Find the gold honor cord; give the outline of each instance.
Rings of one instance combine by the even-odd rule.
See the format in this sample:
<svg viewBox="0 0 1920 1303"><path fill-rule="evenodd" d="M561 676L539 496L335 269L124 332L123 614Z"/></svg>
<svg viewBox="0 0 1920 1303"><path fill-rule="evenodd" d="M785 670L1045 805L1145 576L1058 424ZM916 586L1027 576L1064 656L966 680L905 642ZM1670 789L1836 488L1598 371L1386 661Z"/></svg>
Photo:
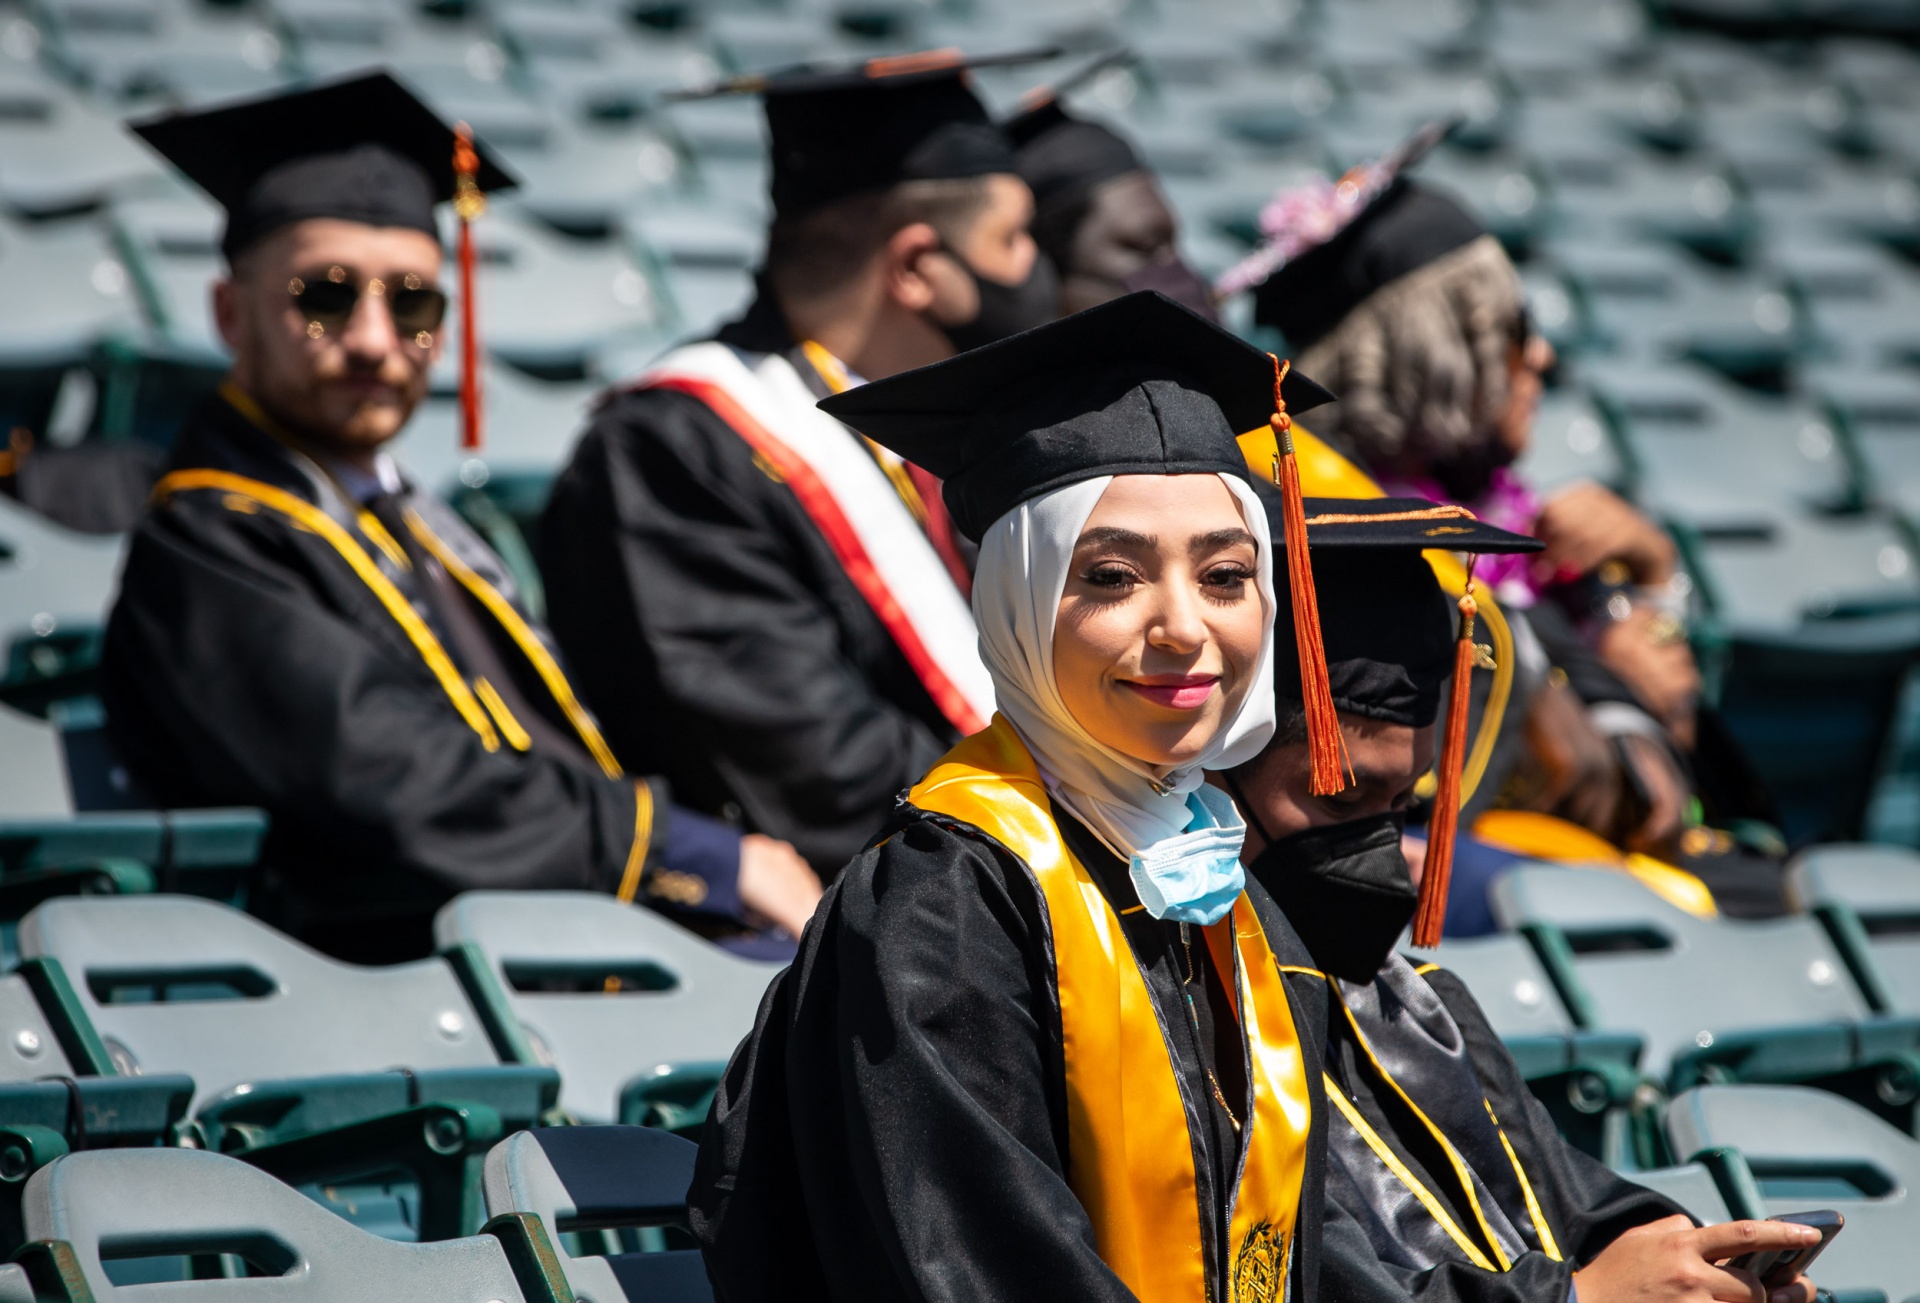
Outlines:
<svg viewBox="0 0 1920 1303"><path fill-rule="evenodd" d="M340 524L315 505L284 490L239 475L208 469L175 470L163 478L152 493L155 503L180 492L202 489L220 490L240 500L254 502L287 516L298 526L324 539L340 554L401 627L458 712L480 738L487 751L498 751L501 742L494 726L434 634L397 587L383 574L363 546Z"/></svg>
<svg viewBox="0 0 1920 1303"><path fill-rule="evenodd" d="M1505 1271L1505 1266L1497 1267L1463 1231L1434 1193L1418 1180L1346 1097L1338 1084L1329 1074L1323 1079L1326 1093L1349 1123L1398 1180L1402 1182L1463 1252L1474 1267L1490 1272Z"/></svg>
<svg viewBox="0 0 1920 1303"><path fill-rule="evenodd" d="M549 650L502 594L469 567L434 533L411 507L404 513L409 527L424 547L480 602L507 632L532 666L606 776L619 777L624 773L591 717L579 703L567 679Z"/></svg>
<svg viewBox="0 0 1920 1303"><path fill-rule="evenodd" d="M632 903L636 897L640 886L648 847L651 840L654 815L654 800L651 785L644 780L638 780L633 784L636 807L634 834L629 854L616 895L617 899L624 903Z"/></svg>
<svg viewBox="0 0 1920 1303"><path fill-rule="evenodd" d="M1543 1251L1552 1261L1562 1261L1563 1257L1519 1158L1489 1101L1483 1098L1483 1102L1500 1138L1502 1145L1521 1187L1527 1210L1540 1239Z"/></svg>
<svg viewBox="0 0 1920 1303"><path fill-rule="evenodd" d="M1325 1077L1326 1092L1372 1150L1421 1203L1476 1266L1488 1271L1506 1271L1512 1268L1479 1207L1467 1169L1452 1145L1384 1068L1373 1053L1344 999L1340 1001L1359 1042L1375 1069L1435 1138L1453 1165L1490 1246L1501 1261L1497 1268L1470 1239L1436 1196L1413 1175L1346 1098L1331 1075ZM1523 1166L1493 1111L1490 1102L1482 1099L1520 1184L1529 1215L1539 1234L1543 1251L1554 1261L1564 1260ZM1323 971L1303 966L1279 965L1279 972L1322 978L1338 996L1338 987ZM1418 966L1415 973L1423 975L1439 970L1441 965L1430 963Z"/></svg>

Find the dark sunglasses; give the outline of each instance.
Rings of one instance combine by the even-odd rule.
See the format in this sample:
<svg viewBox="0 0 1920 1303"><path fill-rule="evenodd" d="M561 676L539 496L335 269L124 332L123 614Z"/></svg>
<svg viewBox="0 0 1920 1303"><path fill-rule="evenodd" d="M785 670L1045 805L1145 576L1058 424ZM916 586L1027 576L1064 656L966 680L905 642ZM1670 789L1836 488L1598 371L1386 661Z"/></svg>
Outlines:
<svg viewBox="0 0 1920 1303"><path fill-rule="evenodd" d="M363 286L351 280L344 268L336 266L328 269L324 279L308 281L296 276L288 282L288 291L306 322L308 336L316 339L327 333L344 331L363 292L383 297L396 331L424 349L430 346L445 317L449 299L440 288L426 283L415 273L406 273L396 287L374 277Z"/></svg>

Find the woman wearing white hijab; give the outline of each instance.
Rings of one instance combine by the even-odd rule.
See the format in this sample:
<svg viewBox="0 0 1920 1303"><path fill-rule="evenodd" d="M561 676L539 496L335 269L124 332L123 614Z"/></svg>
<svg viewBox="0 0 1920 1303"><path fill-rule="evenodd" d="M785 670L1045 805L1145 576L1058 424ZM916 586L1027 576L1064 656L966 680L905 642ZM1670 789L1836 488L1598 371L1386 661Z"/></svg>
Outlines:
<svg viewBox="0 0 1920 1303"><path fill-rule="evenodd" d="M1319 1066L1278 968L1305 955L1282 921L1243 893L1240 815L1202 776L1258 754L1272 733L1273 544L1234 436L1285 403L1303 409L1327 396L1222 330L1160 295L1142 292L989 347L829 399L823 408L940 476L955 523L981 544L973 602L1000 709L989 729L961 743L905 796L885 837L849 865L807 929L799 960L775 985L722 1083L688 1202L720 1299L1277 1301L1311 1299L1317 1274Z"/></svg>

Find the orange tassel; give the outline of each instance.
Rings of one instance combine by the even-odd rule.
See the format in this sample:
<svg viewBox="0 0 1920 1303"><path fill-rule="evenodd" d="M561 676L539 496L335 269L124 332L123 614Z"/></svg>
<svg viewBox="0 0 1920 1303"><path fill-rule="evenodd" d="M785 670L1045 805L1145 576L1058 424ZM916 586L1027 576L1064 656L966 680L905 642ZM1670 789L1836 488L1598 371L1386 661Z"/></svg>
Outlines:
<svg viewBox="0 0 1920 1303"><path fill-rule="evenodd" d="M1307 728L1310 764L1310 792L1315 795L1329 795L1345 790L1352 782L1351 769L1331 692L1307 538L1302 489L1282 387L1291 363L1274 357L1274 412L1270 419L1276 442L1274 477L1282 492L1288 579Z"/></svg>
<svg viewBox="0 0 1920 1303"><path fill-rule="evenodd" d="M1471 593L1472 581L1470 567L1466 589L1458 604L1461 617L1433 810L1429 823L1425 864L1412 936L1414 946L1427 949L1439 945L1445 917L1460 804L1460 795L1471 690L1471 676L1477 657L1473 636L1477 605Z"/></svg>
<svg viewBox="0 0 1920 1303"><path fill-rule="evenodd" d="M469 127L464 122L457 124L453 163L455 175L454 208L459 221L458 258L462 319L461 377L460 388L461 414L461 449L476 452L483 447L482 403L475 278L476 251L471 224L485 211L485 199L477 181L479 162Z"/></svg>

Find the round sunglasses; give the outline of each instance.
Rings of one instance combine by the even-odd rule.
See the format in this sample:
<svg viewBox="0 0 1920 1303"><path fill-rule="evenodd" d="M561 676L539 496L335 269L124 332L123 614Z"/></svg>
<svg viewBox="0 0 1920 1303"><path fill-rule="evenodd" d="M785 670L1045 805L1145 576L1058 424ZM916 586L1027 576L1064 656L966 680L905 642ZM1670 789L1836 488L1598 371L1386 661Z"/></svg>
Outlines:
<svg viewBox="0 0 1920 1303"><path fill-rule="evenodd" d="M297 309L306 320L308 337L317 339L330 332L344 331L363 292L384 298L396 331L422 348L432 347L433 336L444 320L448 304L446 293L414 273L405 273L397 287L372 277L362 285L352 280L344 268L335 265L327 270L324 279L308 280L298 277L291 278L287 287Z"/></svg>

